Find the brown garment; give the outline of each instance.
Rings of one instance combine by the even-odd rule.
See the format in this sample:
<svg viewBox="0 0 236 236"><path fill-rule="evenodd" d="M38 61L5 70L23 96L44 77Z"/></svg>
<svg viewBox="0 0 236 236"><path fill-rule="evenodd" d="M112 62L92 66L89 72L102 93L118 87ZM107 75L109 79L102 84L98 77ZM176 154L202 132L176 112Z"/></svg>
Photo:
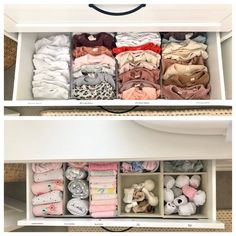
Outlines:
<svg viewBox="0 0 236 236"><path fill-rule="evenodd" d="M175 85L179 87L188 87L196 85L203 84L205 87L209 82L209 76L208 72L202 71L194 73L193 74L189 76L187 75L173 75L168 78L169 79L163 80L163 84L166 85Z"/></svg>
<svg viewBox="0 0 236 236"><path fill-rule="evenodd" d="M73 55L75 58L83 56L87 54L89 54L93 56L98 56L104 54L108 56L113 57L112 51L107 48L103 46L89 47L81 46L83 47L76 47L73 51Z"/></svg>
<svg viewBox="0 0 236 236"><path fill-rule="evenodd" d="M201 56L197 56L187 61L179 61L171 59L164 59L164 57L161 61L162 70L162 74L164 74L166 72L167 68L174 64L192 65L204 65L204 58Z"/></svg>
<svg viewBox="0 0 236 236"><path fill-rule="evenodd" d="M193 35L189 38L191 39L195 38L201 35L202 36L206 37L206 33L205 32L164 32L163 34L162 32L162 37L166 39L169 39L171 36L177 40L185 40L186 38L186 36L185 38L186 34L190 34L190 33Z"/></svg>
<svg viewBox="0 0 236 236"><path fill-rule="evenodd" d="M208 87L206 88L201 84L190 87L185 88L181 88L174 85L164 86L162 88L162 94L165 99L174 100L181 100L186 99L184 100L203 99L209 99L210 85L206 86Z"/></svg>
<svg viewBox="0 0 236 236"><path fill-rule="evenodd" d="M101 46L108 47L106 48L111 49L115 47L114 39L112 35L108 34L109 33L101 32L103 33L93 34L83 33L79 35L73 35L72 40L73 44L73 48L84 46L90 47Z"/></svg>
<svg viewBox="0 0 236 236"><path fill-rule="evenodd" d="M133 87L137 87L141 89L144 87L151 87L156 89L160 89L160 86L156 84L155 84L152 82L138 79L136 80L131 80L126 82L122 84L121 85L119 89L119 92L122 93L124 91L129 89Z"/></svg>
<svg viewBox="0 0 236 236"><path fill-rule="evenodd" d="M139 79L150 81L154 83L156 83L159 79L159 75L160 71L158 69L150 70L149 70L145 68L140 67L136 67L136 68L130 70L119 75L119 82L122 83L123 83L130 80Z"/></svg>

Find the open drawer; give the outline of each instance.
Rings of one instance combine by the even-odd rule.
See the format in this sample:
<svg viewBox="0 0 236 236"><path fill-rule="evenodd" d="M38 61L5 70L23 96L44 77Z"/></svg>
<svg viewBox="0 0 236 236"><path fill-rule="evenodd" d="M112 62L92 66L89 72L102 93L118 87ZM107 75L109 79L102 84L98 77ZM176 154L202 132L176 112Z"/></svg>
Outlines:
<svg viewBox="0 0 236 236"><path fill-rule="evenodd" d="M173 217L165 216L163 210L164 206L163 195L163 177L169 173L165 173L163 166L164 166L164 162L160 160L160 166L158 171L154 173L122 173L118 172L117 187L118 185L118 212L116 217L105 219L96 219L88 216L84 217L79 217L64 215L65 216L47 218L39 217L34 217L32 213L32 207L31 202L33 195L31 191L31 186L33 177L33 173L31 168L31 164L27 164L27 190L26 219L18 221L18 225L24 226L28 225L45 226L114 226L145 227L192 228L211 228L220 229L224 228L224 224L216 221L216 177L215 160L203 160L204 166L203 171L198 173L202 178L201 189L205 191L207 196L207 199L204 206L201 206L197 214L189 217L180 217L177 215L173 215ZM146 215L138 215L138 217L134 214L127 214L123 212L123 207L122 203L123 195L123 188L127 187L131 184L136 183L136 181L143 181L146 177L153 179L156 184L156 188L155 193L158 194L159 200L158 210L150 218ZM193 175L193 173L177 173L180 174Z"/></svg>
<svg viewBox="0 0 236 236"><path fill-rule="evenodd" d="M209 72L211 89L210 96L210 100L166 100L162 99L152 100L122 100L118 99L110 100L77 100L73 99L63 100L34 100L32 94L32 90L33 66L32 59L34 52L34 44L37 39L55 34L56 33L19 33L15 79L13 97L13 101L6 103L6 105L15 106L102 106L132 106L136 105L147 106L180 106L184 105L191 106L197 106L210 105L214 106L219 105L231 105L230 100L225 100L225 95L224 78L222 64L220 37L219 33L210 32L208 35L208 47L207 49L209 56L207 60L207 65ZM102 32L105 28L100 28Z"/></svg>

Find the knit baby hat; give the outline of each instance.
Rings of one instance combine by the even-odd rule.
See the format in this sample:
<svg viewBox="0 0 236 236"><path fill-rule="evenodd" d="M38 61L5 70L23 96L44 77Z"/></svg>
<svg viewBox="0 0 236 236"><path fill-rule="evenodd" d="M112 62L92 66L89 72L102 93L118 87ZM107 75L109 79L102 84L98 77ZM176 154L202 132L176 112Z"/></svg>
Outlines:
<svg viewBox="0 0 236 236"><path fill-rule="evenodd" d="M171 176L164 176L164 186L169 189L171 189L175 184L175 179Z"/></svg>
<svg viewBox="0 0 236 236"><path fill-rule="evenodd" d="M196 213L196 206L193 202L189 202L186 204L180 205L179 207L178 214L181 216L188 216L192 215Z"/></svg>
<svg viewBox="0 0 236 236"><path fill-rule="evenodd" d="M193 198L193 202L197 205L196 206L204 205L206 200L206 193L204 191L200 190L198 190Z"/></svg>
<svg viewBox="0 0 236 236"><path fill-rule="evenodd" d="M182 188L183 186L188 185L189 185L189 180L190 182L189 176L183 175L179 175L176 179L175 186L176 184L176 187Z"/></svg>
<svg viewBox="0 0 236 236"><path fill-rule="evenodd" d="M171 202L167 202L164 208L164 213L167 215L169 215L177 212L178 210L176 206L176 205Z"/></svg>
<svg viewBox="0 0 236 236"><path fill-rule="evenodd" d="M174 198L174 194L172 190L170 189L164 188L164 201L167 202L173 202Z"/></svg>

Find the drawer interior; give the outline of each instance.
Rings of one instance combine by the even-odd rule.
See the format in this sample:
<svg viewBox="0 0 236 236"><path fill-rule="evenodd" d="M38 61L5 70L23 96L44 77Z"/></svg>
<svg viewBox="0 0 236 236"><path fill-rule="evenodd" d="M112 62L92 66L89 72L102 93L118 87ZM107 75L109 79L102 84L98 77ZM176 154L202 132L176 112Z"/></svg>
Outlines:
<svg viewBox="0 0 236 236"><path fill-rule="evenodd" d="M119 168L117 175L117 198L118 202L117 211L116 217L112 219L120 219L124 218L131 219L139 218L143 219L148 218L154 218L159 219L164 221L170 219L175 219L183 223L185 219L199 220L203 219L208 220L216 220L216 211L215 180L215 162L211 160L207 161L202 161L204 168L199 172L176 172L170 173L164 172L163 165L164 161L160 161L159 169L155 172L142 172L144 173L134 172L122 173ZM198 189L204 190L206 194L206 201L204 205L196 208L198 209L195 214L188 216L181 216L177 214L167 215L164 214L164 200L163 191L164 187L163 183L163 179L165 175L169 175L175 177L181 175L186 175L191 176L196 174L201 176L201 184ZM124 209L126 204L123 202L124 194L124 189L129 188L134 184L143 183L146 179L151 179L155 183L155 187L152 192L157 196L159 201L157 206L155 207L155 211L150 213L135 213L131 211L130 213L126 213ZM42 220L42 217L35 217L32 213L32 199L34 196L31 190L31 188L33 181L33 173L32 169L31 164L27 164L27 220ZM57 216L47 216L43 218L46 220L52 220L52 218L64 219L69 218L69 219L73 218L80 219L91 217L89 214L83 217L76 216L69 213L66 207L68 201L71 197L71 194L68 190L68 185L69 181L65 178L64 181L65 185L64 186L63 197L64 211L63 215ZM66 163L64 163L64 167L64 171L66 167Z"/></svg>
<svg viewBox="0 0 236 236"><path fill-rule="evenodd" d="M17 52L17 58L15 78L13 97L13 100L17 101L20 100L33 100L32 91L32 85L33 71L34 69L32 61L33 56L34 52L34 45L36 40L40 38L50 36L58 33L19 33L18 47ZM222 64L221 54L220 41L219 33L210 32L207 36L209 37L207 41L208 47L207 49L209 57L207 60L207 66L209 71L211 88L210 97L211 100L224 100L225 98L224 82ZM70 33L66 33L70 35Z"/></svg>

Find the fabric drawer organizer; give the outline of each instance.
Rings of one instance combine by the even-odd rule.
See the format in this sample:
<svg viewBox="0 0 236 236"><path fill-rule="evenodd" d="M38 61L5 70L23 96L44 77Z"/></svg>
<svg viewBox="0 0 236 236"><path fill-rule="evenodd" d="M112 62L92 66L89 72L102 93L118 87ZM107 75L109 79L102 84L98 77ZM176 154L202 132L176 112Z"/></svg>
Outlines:
<svg viewBox="0 0 236 236"><path fill-rule="evenodd" d="M90 100L112 100L116 99L131 100L155 100L160 98L165 99L183 100L209 99L211 94L210 75L206 65L208 56L207 49L207 33L182 32L156 33L158 32L130 33L103 33L73 33L68 35L60 34L41 38L36 40L33 58L34 69L32 87L32 91L34 99L67 99Z"/></svg>
<svg viewBox="0 0 236 236"><path fill-rule="evenodd" d="M209 165L208 161L202 161L140 161L118 162L88 162L50 163L35 163L30 165L30 173L31 179L28 180L28 185L31 190L28 201L32 203L30 208L32 217L65 217L82 218L86 217L101 218L120 218L125 217L138 218L176 218L183 219L187 218L202 219L208 219L210 210L210 188L208 188L208 171Z"/></svg>

